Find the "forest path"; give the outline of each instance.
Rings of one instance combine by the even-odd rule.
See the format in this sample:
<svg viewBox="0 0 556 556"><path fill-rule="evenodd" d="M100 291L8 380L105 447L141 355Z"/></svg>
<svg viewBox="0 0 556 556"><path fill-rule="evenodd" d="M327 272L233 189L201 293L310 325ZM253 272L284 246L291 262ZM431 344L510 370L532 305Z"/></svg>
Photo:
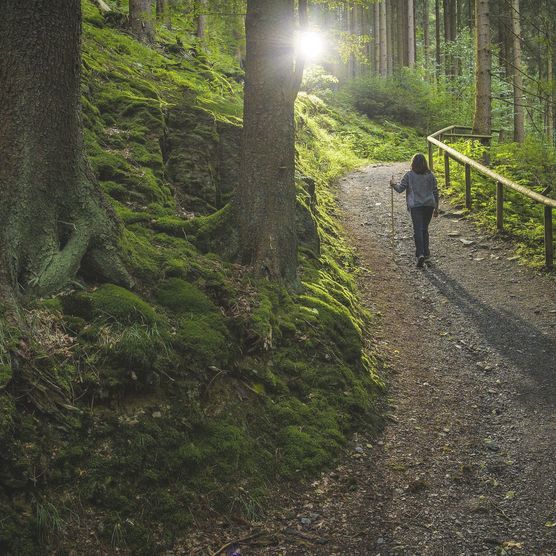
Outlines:
<svg viewBox="0 0 556 556"><path fill-rule="evenodd" d="M504 242L481 233L445 202L442 215L431 223L431 249L434 265L425 269L415 269L411 226L403 195L395 195L395 219L396 239L392 251L389 176L401 177L408 164L374 165L348 176L340 181L340 201L346 233L356 249L362 268L360 286L364 301L377 318L374 332L379 349L389 359L389 397L391 417L379 437L372 440L359 433L336 468L323 475L304 492L287 494L281 508L262 527L269 534L241 546L241 554L373 555L556 554L556 481L556 285L553 279L518 266ZM249 530L236 531L238 539Z"/></svg>

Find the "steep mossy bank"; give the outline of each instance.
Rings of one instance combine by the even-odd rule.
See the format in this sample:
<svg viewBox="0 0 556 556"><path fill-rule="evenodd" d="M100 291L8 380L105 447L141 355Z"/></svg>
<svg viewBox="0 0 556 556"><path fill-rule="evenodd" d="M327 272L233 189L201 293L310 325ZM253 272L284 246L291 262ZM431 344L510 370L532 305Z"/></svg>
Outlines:
<svg viewBox="0 0 556 556"><path fill-rule="evenodd" d="M316 97L301 95L297 107L298 140L298 220L301 243L299 292L255 279L224 256L229 249L229 199L237 182L239 137L241 121L241 71L225 49L199 52L187 30L190 22L176 18L173 31L159 28L159 42L152 48L140 44L114 24L105 22L94 5L84 2L83 109L88 155L101 187L124 225L120 250L136 282L133 291L95 281L94 268L85 268L74 288L20 309L25 330L13 329L3 307L0 324L0 553L9 554L128 551L137 554L154 554L168 548L199 519L228 511L252 520L263 515L268 490L279 481L306 478L331 462L353 428L378 426L376 403L382 384L369 339L370 318L356 297L354 256L345 243L337 223L333 181L343 173L367 161L406 158L415 148L417 136L397 126L381 127L347 112L338 112Z"/></svg>

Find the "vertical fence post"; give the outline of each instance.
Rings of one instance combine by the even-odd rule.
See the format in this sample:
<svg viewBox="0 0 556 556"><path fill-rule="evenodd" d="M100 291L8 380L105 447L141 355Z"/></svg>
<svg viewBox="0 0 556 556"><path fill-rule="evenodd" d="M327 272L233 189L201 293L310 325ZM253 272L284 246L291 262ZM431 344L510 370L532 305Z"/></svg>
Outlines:
<svg viewBox="0 0 556 556"><path fill-rule="evenodd" d="M448 188L450 187L450 171L449 156L447 152L444 152L444 163L445 183L445 187Z"/></svg>
<svg viewBox="0 0 556 556"><path fill-rule="evenodd" d="M554 255L553 234L552 207L544 205L544 231L545 239L544 237L545 251L545 262L547 268L552 268L553 264Z"/></svg>
<svg viewBox="0 0 556 556"><path fill-rule="evenodd" d="M503 230L504 225L503 222L503 213L504 193L504 189L502 183L497 182L496 187L496 224L498 230Z"/></svg>
<svg viewBox="0 0 556 556"><path fill-rule="evenodd" d="M469 164L465 164L465 201L467 209L471 209L472 205L471 190L471 168Z"/></svg>
<svg viewBox="0 0 556 556"><path fill-rule="evenodd" d="M428 142L428 150L429 168L432 172L434 168L433 150L433 146L431 142Z"/></svg>

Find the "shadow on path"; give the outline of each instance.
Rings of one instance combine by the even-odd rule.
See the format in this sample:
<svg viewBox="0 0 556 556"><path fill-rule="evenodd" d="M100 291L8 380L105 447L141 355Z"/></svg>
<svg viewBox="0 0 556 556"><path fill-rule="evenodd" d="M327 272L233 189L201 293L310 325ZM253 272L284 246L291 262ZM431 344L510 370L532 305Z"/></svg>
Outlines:
<svg viewBox="0 0 556 556"><path fill-rule="evenodd" d="M556 341L545 334L537 328L510 311L494 308L482 302L472 295L456 280L437 267L433 267L424 273L432 285L472 320L488 344L505 359L517 367L524 376L523 383L515 385L520 391L522 401L537 406L542 402L550 407L556 407ZM534 387L528 378L534 379L538 384Z"/></svg>

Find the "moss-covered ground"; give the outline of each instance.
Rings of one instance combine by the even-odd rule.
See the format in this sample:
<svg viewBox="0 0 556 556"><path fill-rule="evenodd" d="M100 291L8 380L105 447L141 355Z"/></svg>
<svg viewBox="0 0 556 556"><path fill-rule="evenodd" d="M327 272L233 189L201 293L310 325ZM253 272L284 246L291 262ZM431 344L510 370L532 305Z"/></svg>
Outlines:
<svg viewBox="0 0 556 556"><path fill-rule="evenodd" d="M96 282L93 275L80 276L75 288L20 309L25 331L10 328L6 311L0 319L0 554L18 554L127 551L137 554L154 554L168 548L199 519L217 513L233 513L249 519L262 515L272 484L305 478L332 461L354 427L378 427L377 399L382 387L379 364L370 346L370 316L361 306L355 286L355 261L337 223L333 183L340 175L368 161L406 159L418 146L415 134L397 126L378 126L349 112L330 107L316 97L301 95L297 104L300 265L301 290L295 292L251 277L244 269L222 258L221 231L227 226L228 201L237 181L238 139L241 122L241 69L224 48L201 53L190 35L191 21L175 18L173 32L159 27L156 46L141 45L119 27L117 17L106 22L92 3L84 1L83 112L87 153L101 187L124 226L120 250L136 282L134 291Z"/></svg>

